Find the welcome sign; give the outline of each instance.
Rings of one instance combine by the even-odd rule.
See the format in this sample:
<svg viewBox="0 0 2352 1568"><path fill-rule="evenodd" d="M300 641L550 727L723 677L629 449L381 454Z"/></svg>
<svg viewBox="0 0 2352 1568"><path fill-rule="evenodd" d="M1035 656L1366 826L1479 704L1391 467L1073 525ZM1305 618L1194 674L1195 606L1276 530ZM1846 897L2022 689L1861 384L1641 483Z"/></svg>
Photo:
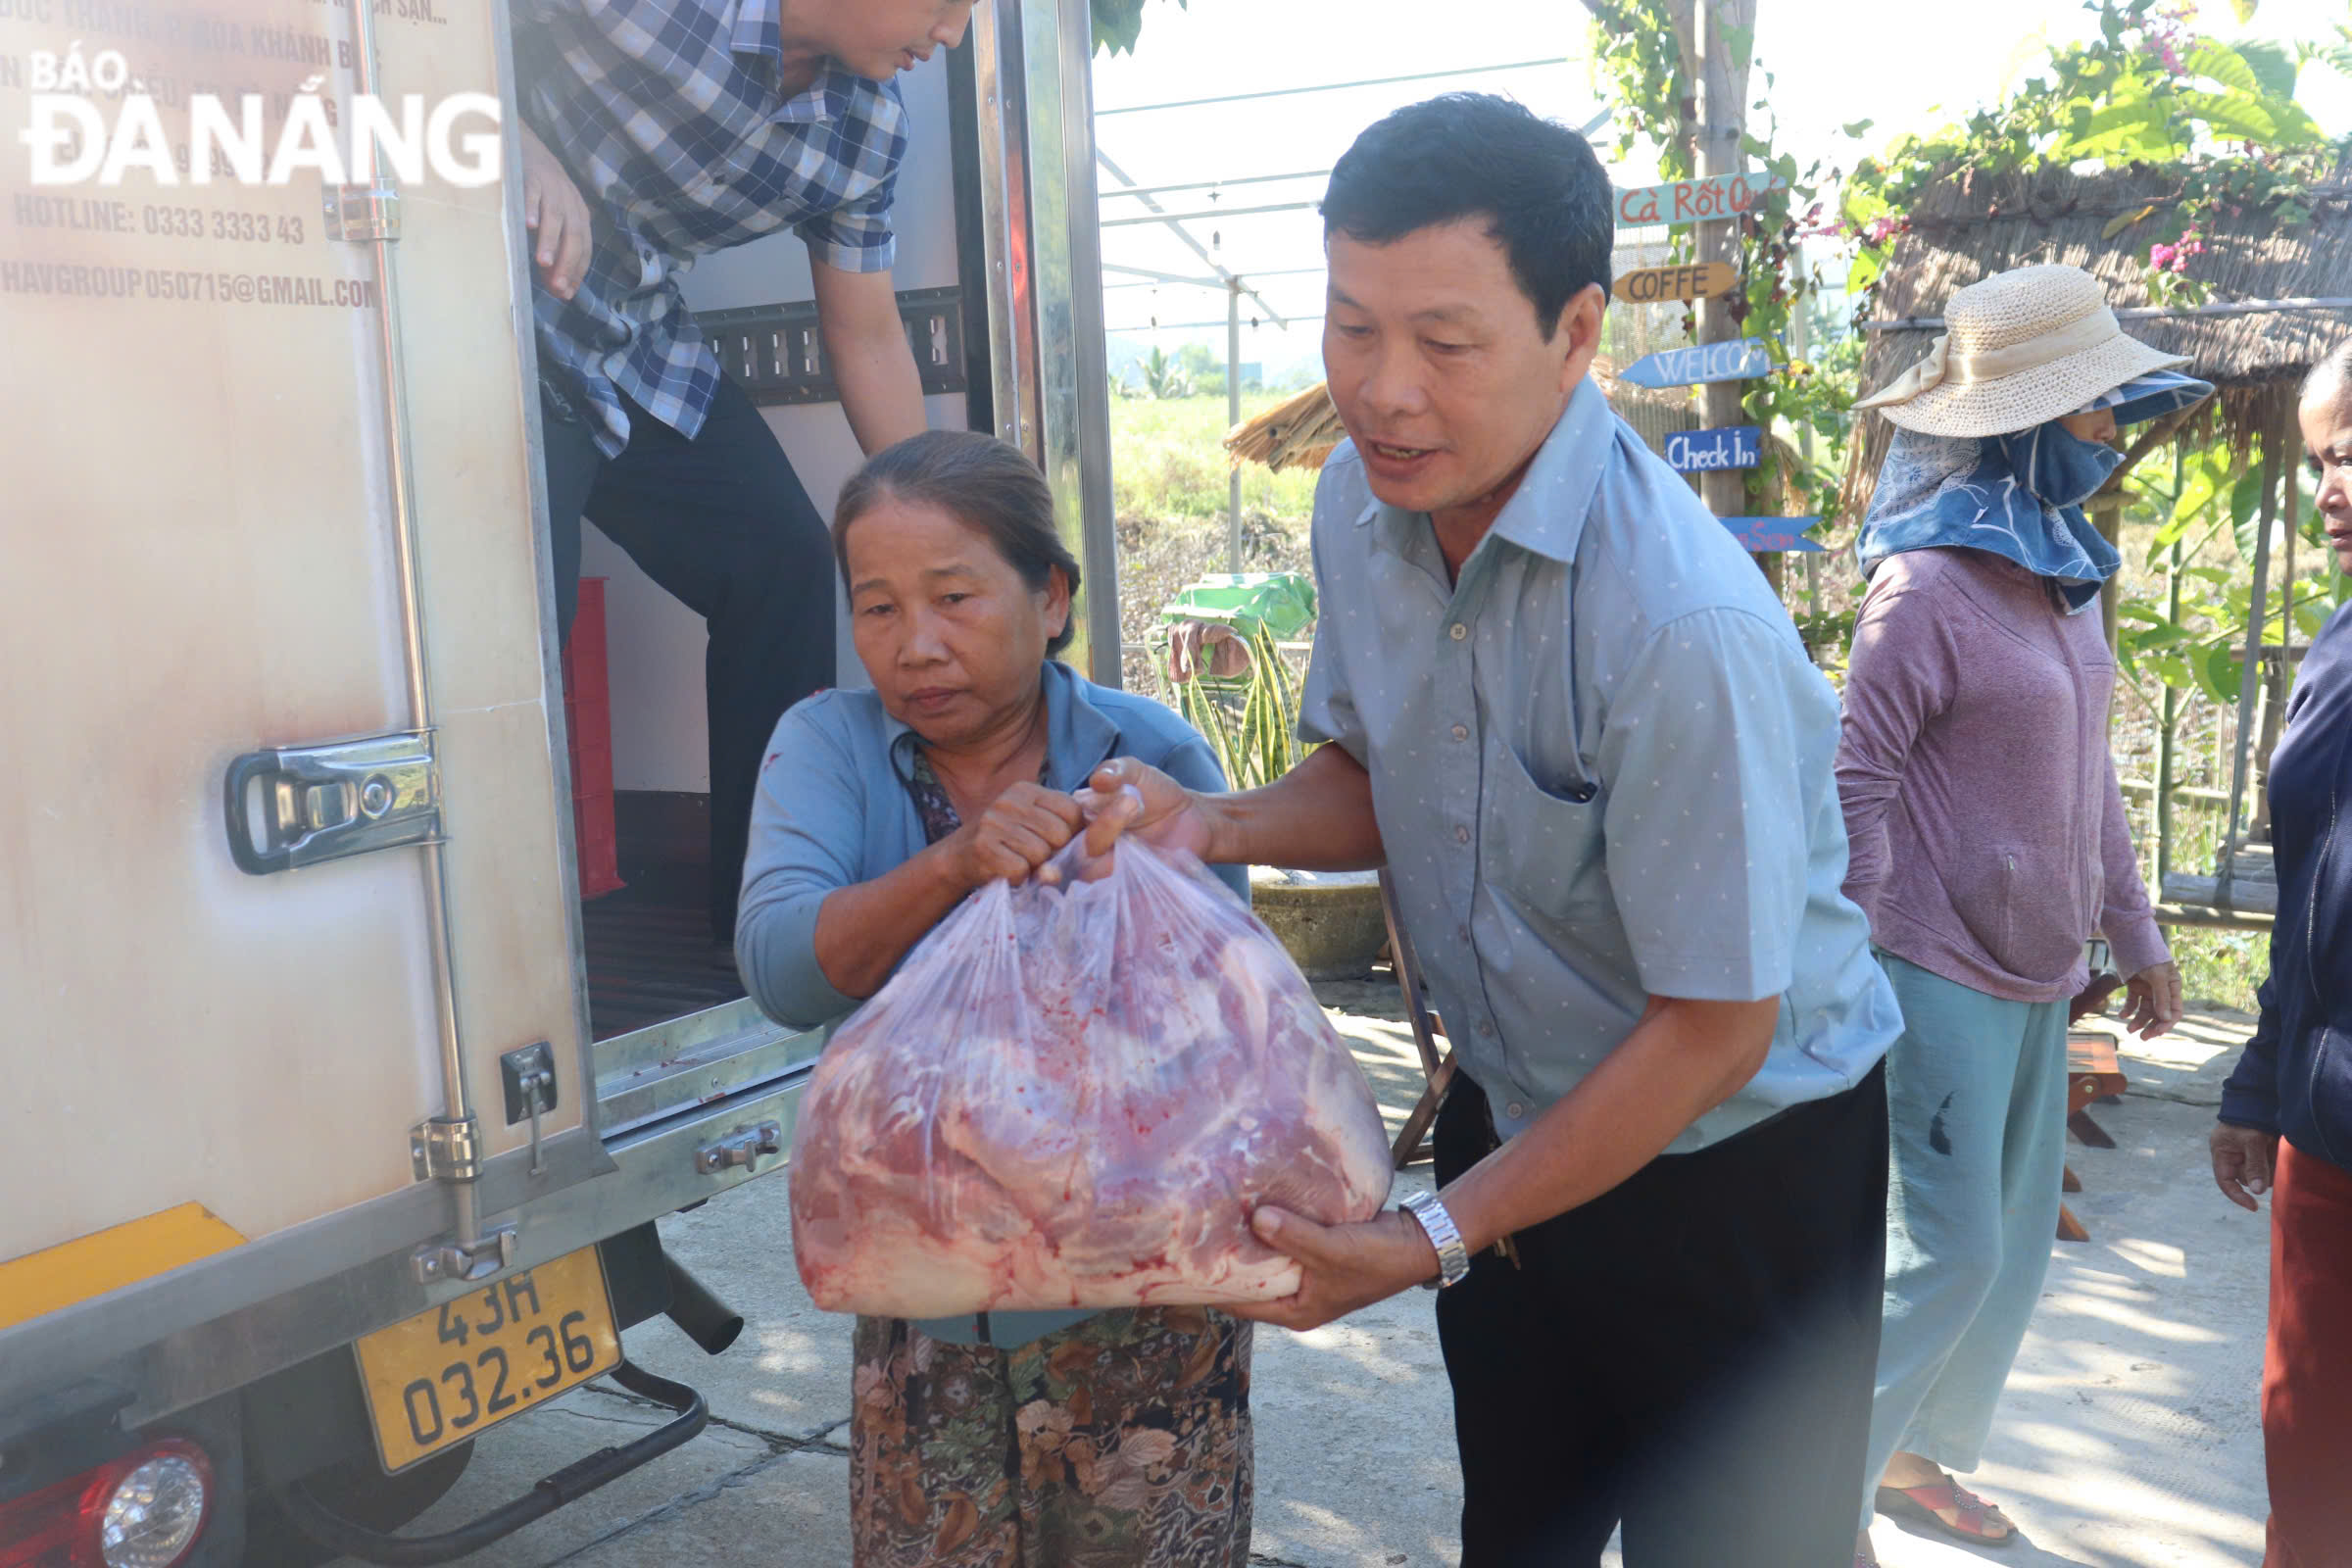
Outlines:
<svg viewBox="0 0 2352 1568"><path fill-rule="evenodd" d="M1643 357L1618 373L1618 378L1636 385L1653 388L1762 377L1772 369L1767 344L1762 339L1748 338L1662 351Z"/></svg>

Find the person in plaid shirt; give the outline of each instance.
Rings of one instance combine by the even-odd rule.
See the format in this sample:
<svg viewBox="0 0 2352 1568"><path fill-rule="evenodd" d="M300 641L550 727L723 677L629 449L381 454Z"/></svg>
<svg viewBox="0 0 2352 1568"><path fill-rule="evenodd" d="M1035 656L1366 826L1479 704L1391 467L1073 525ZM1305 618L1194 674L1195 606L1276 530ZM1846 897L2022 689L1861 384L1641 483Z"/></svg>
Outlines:
<svg viewBox="0 0 2352 1568"><path fill-rule="evenodd" d="M514 0L525 216L536 239L534 306L560 629L567 641L576 600L582 516L592 520L662 586L707 618L713 938L730 943L753 793L764 744L783 710L834 680L835 619L829 536L770 428L699 333L677 282L698 256L791 226L808 247L822 343L855 436L868 455L926 428L920 382L891 284L893 188L908 136L896 75L961 40L974 0Z"/></svg>

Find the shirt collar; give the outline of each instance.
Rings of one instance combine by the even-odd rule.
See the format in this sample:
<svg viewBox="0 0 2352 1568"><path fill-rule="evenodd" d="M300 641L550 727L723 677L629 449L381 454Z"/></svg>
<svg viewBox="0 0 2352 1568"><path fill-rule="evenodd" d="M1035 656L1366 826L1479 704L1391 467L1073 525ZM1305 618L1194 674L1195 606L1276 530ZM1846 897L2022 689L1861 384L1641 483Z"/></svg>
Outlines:
<svg viewBox="0 0 2352 1568"><path fill-rule="evenodd" d="M1572 561L1615 435L1616 416L1589 374L1575 389L1563 414L1544 440L1515 492L1488 530L1530 552L1565 564ZM1379 522L1390 543L1400 546L1416 528L1427 530L1427 514L1395 509L1373 497L1358 518L1359 523Z"/></svg>
<svg viewBox="0 0 2352 1568"><path fill-rule="evenodd" d="M731 37L731 48L735 53L760 56L772 60L780 60L781 40L779 0L740 0Z"/></svg>
<svg viewBox="0 0 2352 1568"><path fill-rule="evenodd" d="M1111 757L1120 736L1116 724L1090 702L1076 672L1056 659L1046 660L1041 676L1048 721L1048 774L1053 788L1071 792L1082 786L1100 764ZM910 777L912 753L922 742L913 729L884 710L884 734L892 765L903 779Z"/></svg>
<svg viewBox="0 0 2352 1568"><path fill-rule="evenodd" d="M781 31L779 0L741 0L730 38L732 52L764 60L772 70L781 70ZM774 122L822 123L840 113L833 96L841 70L831 59L825 59L809 86L788 100L784 100L769 118Z"/></svg>

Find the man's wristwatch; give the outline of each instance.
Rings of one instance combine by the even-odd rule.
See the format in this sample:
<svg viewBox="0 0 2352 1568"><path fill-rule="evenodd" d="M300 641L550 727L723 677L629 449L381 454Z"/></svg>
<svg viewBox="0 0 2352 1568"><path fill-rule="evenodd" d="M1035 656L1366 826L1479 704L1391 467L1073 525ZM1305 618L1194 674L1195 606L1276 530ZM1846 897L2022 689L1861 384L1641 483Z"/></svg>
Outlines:
<svg viewBox="0 0 2352 1568"><path fill-rule="evenodd" d="M1456 1285L1469 1274L1470 1258L1458 1230L1441 1200L1433 1194L1417 1194L1403 1200L1400 1205L1421 1227L1436 1250L1440 1266L1439 1280L1425 1283L1432 1289Z"/></svg>

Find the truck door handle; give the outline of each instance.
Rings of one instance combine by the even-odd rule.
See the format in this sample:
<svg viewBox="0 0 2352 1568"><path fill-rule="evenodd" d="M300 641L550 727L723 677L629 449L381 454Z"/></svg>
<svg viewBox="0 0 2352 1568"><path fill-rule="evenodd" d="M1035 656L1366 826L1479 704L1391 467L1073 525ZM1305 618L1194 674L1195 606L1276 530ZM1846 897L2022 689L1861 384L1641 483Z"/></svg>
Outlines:
<svg viewBox="0 0 2352 1568"><path fill-rule="evenodd" d="M234 759L226 770L223 789L224 823L230 854L241 870L256 877L382 849L434 842L440 838L439 781L431 731L401 731L366 739L249 752ZM253 810L258 789L260 811Z"/></svg>

